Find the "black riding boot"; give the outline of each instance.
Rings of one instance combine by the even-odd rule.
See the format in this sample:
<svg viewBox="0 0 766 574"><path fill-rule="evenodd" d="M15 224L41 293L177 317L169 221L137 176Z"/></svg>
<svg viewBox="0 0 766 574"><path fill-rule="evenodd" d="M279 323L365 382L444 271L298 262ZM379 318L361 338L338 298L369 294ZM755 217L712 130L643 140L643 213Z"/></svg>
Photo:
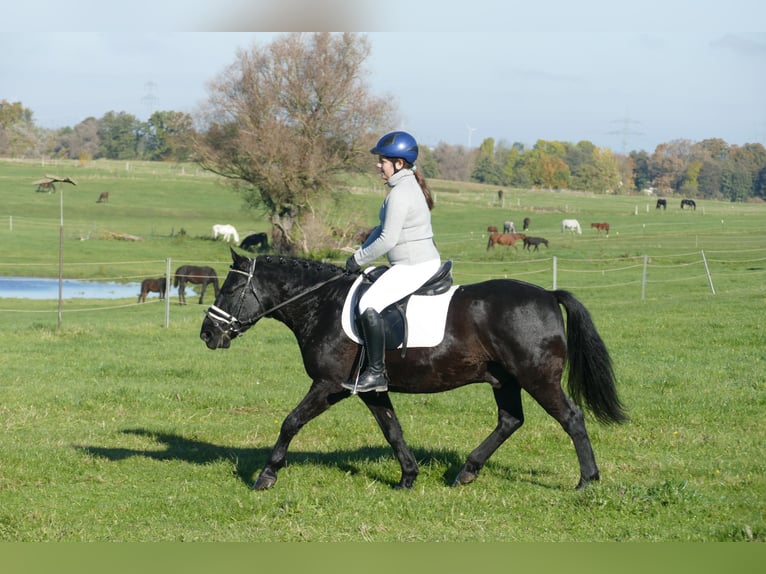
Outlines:
<svg viewBox="0 0 766 574"><path fill-rule="evenodd" d="M387 391L388 387L384 356L385 352L385 340L384 323L379 313L372 308L367 308L360 316L359 321L364 339L367 357L367 367L356 384L352 381L343 384L344 387L356 392L364 392L375 391L380 392Z"/></svg>

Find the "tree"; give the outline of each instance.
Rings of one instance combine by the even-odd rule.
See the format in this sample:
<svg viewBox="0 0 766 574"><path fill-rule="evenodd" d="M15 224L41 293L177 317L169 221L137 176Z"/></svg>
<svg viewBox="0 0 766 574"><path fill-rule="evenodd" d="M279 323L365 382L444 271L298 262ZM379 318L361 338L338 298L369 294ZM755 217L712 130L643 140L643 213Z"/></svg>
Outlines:
<svg viewBox="0 0 766 574"><path fill-rule="evenodd" d="M147 158L151 160L165 160L186 161L190 158L191 150L189 143L193 140L193 120L190 115L182 112L166 111L157 111L152 114L147 123L147 151Z"/></svg>
<svg viewBox="0 0 766 574"><path fill-rule="evenodd" d="M197 160L203 168L228 179L235 190L242 191L247 205L266 210L272 226L272 246L282 252L307 251L311 240L301 229L302 220L312 214L316 202L326 195L336 174L353 169L362 161L369 165L369 149L391 119L393 109L387 100L371 96L363 79L363 65L370 52L368 40L358 34L294 33L279 38L265 48L255 44L248 50L239 50L235 61L210 86L210 96L202 115L202 130L194 145Z"/></svg>
<svg viewBox="0 0 766 574"><path fill-rule="evenodd" d="M0 154L22 157L30 157L40 153L41 135L34 124L32 111L24 107L21 102L11 103L3 99L0 103Z"/></svg>
<svg viewBox="0 0 766 574"><path fill-rule="evenodd" d="M100 142L100 152L106 159L140 159L142 151L142 142L144 130L140 121L134 116L126 112L119 112L109 111L98 122L98 135Z"/></svg>

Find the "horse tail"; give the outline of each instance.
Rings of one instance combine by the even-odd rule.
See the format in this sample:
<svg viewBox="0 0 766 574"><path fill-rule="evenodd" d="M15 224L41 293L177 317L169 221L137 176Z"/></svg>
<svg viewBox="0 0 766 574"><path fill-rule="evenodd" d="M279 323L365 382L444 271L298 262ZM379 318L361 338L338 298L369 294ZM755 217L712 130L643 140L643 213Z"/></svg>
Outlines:
<svg viewBox="0 0 766 574"><path fill-rule="evenodd" d="M617 393L612 362L605 344L598 332L587 309L571 292L556 289L553 293L557 300L567 311L568 378L567 383L569 392L575 402L579 405L585 404L600 422L608 424L626 422L628 417Z"/></svg>

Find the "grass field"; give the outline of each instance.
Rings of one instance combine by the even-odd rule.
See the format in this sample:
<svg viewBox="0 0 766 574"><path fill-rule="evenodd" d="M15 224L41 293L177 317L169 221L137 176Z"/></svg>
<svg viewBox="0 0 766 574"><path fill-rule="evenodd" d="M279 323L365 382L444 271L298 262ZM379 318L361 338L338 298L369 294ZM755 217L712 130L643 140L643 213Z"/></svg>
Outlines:
<svg viewBox="0 0 766 574"><path fill-rule="evenodd" d="M577 460L569 439L551 418L525 396L526 424L490 460L474 484L456 489L449 486L468 453L489 433L497 418L489 388L478 384L440 395L391 396L407 437L422 471L412 492L394 491L400 468L368 412L357 399L345 401L305 427L294 441L276 487L264 493L249 488L265 461L283 420L309 386L292 334L278 322L263 320L227 351L209 352L198 338L204 305L179 306L173 291L168 328L164 327L164 308L154 298L142 306L131 300L65 301L62 328L56 328L56 302L0 299L0 541L477 541L763 541L766 536L765 396L766 205L698 201L697 212L681 211L674 198L665 212L655 210L652 198L506 189L504 206L498 205L495 187L432 181L436 192L435 231L442 257L453 259L459 284L506 276L571 290L587 305L614 359L622 399L629 407L631 423L607 428L587 419L602 477L601 483L577 492ZM232 223L243 233L268 229L262 214L243 211L239 197L193 166L109 163L44 165L0 160L0 275L57 276L61 195L36 193L31 182L46 173L74 176L78 186L63 188L65 277L127 280L164 273L165 261L208 263L224 274L229 262L228 246L208 239L212 223ZM550 247L531 252L503 247L486 250L486 227L511 219L520 228L523 217L532 218L531 234L549 238ZM348 194L335 213L339 221L373 224L383 191L363 181ZM579 219L583 236L564 236L558 228L563 217ZM610 238L588 227L597 220L610 222ZM143 241L108 239L110 233L140 236ZM95 203L101 190L110 192L109 204Z"/></svg>

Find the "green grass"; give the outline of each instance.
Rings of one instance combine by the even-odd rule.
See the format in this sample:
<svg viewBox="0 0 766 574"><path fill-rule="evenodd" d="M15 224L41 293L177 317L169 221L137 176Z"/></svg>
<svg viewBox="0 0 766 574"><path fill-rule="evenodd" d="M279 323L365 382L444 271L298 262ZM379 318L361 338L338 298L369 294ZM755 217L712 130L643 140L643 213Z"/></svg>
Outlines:
<svg viewBox="0 0 766 574"><path fill-rule="evenodd" d="M62 329L56 327L56 301L0 300L0 540L9 541L729 541L764 540L766 500L763 411L766 343L762 322L766 291L766 206L701 202L697 212L681 212L672 200L667 212L655 212L651 198L507 190L505 209L496 204L496 188L433 181L438 203L433 222L442 255L454 259L456 281L464 283L508 275L551 288L555 255L558 286L572 290L588 306L615 362L620 392L632 421L616 428L587 423L603 479L585 491L574 491L579 472L572 444L553 419L525 396L526 424L490 460L474 484L459 488L449 486L470 451L490 432L496 417L490 389L481 384L438 395L391 395L406 435L422 469L413 491L393 491L400 469L371 416L356 398L343 402L306 426L293 442L275 488L254 493L249 486L264 464L284 418L309 387L292 334L279 323L264 319L228 351L209 352L198 338L203 306L178 306L173 292L169 328L164 328L164 305L127 300L65 301ZM241 229L266 230L262 216L242 211L239 198L191 166L99 163L83 167L0 161L0 274L55 276L58 253L59 195L36 194L30 182L47 172L74 176L78 187L64 189L66 275L93 278L162 274L166 259L211 263L223 274L229 262L228 248L207 238L212 223L229 222ZM531 253L504 248L486 251L486 228L512 218L519 227L524 216L532 217L532 233L551 239L551 248ZM351 193L337 217L373 223L382 195L377 189ZM140 242L78 237L90 228L143 236ZM584 229L581 237L562 236L558 228L562 217L578 217ZM591 220L612 224L609 240L589 229ZM717 294L711 292L700 254L704 250ZM645 298L641 299L644 256L649 257ZM110 204L97 205L98 190L110 190ZM13 231L5 224L13 214Z"/></svg>

